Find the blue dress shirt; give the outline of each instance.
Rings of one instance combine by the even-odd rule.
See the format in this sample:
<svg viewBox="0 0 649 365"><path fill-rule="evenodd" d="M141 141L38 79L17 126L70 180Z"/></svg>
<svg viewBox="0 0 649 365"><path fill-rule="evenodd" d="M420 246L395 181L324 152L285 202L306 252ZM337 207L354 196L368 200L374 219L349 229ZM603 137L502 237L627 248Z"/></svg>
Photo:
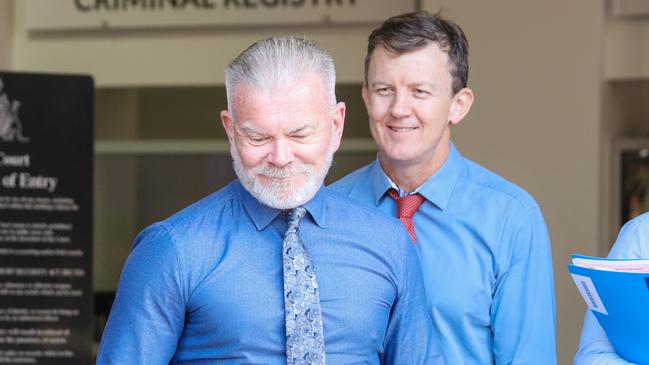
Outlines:
<svg viewBox="0 0 649 365"><path fill-rule="evenodd" d="M530 195L520 188L471 161L464 158L452 144L449 155L441 168L418 189L426 199L414 218L417 241L416 247L421 260L425 284L429 294L428 307L439 335L440 348L448 364L538 364L547 365L556 364L555 333L555 309L552 265L548 233L539 207ZM377 160L333 184L330 188L396 216L396 203L385 192L392 186Z"/></svg>
<svg viewBox="0 0 649 365"><path fill-rule="evenodd" d="M280 211L261 204L236 181L163 221L148 227L139 234L124 267L112 309L99 349L97 364L286 364L282 261L281 246L287 223ZM425 309L426 296L417 255L399 221L325 189L321 190L304 206L309 214L300 222L300 234L315 266L320 293L327 364L428 364L441 362L433 334L432 323Z"/></svg>
<svg viewBox="0 0 649 365"><path fill-rule="evenodd" d="M578 351L574 360L575 365L616 365L633 364L625 360L617 354L597 320L590 310L587 310L585 317ZM608 257L613 258L649 258L649 212L641 215L626 223L619 232L617 239Z"/></svg>

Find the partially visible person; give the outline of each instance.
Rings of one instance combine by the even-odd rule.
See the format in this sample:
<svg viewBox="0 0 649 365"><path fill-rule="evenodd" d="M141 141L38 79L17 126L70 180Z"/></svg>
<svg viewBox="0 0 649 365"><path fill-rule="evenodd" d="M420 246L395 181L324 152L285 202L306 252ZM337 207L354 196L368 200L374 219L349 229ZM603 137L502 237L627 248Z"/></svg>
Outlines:
<svg viewBox="0 0 649 365"><path fill-rule="evenodd" d="M118 365L219 364L306 365L340 364L425 365L440 363L431 322L425 308L425 292L419 261L406 233L397 220L321 187L343 133L345 104L335 102L335 67L330 56L311 42L288 36L257 41L229 64L226 74L227 109L220 116L230 143L234 169L239 178L222 189L139 233L121 276L114 303L101 342L97 363Z"/></svg>
<svg viewBox="0 0 649 365"><path fill-rule="evenodd" d="M439 16L420 11L389 18L369 36L362 96L369 115L370 129L379 149L378 159L338 181L331 188L387 213L398 216L410 233L421 259L425 283L429 293L428 310L439 333L442 352L447 364L526 364L551 365L556 363L554 288L549 236L540 208L536 201L524 190L463 156L451 141L451 126L460 123L472 105L474 94L468 86L468 41L458 25Z"/></svg>
<svg viewBox="0 0 649 365"><path fill-rule="evenodd" d="M578 350L573 361L575 365L624 365L633 364L623 358L617 353L608 339L604 331L591 311L587 309ZM622 228L619 233L615 243L608 256L610 258L649 258L649 211L627 222Z"/></svg>

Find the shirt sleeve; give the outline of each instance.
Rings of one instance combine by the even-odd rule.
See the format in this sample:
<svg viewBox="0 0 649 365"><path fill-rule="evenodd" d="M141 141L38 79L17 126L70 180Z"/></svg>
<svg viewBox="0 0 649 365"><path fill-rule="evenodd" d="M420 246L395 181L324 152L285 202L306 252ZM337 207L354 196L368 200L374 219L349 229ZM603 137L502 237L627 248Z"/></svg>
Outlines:
<svg viewBox="0 0 649 365"><path fill-rule="evenodd" d="M611 250L608 257L613 258L649 258L649 212L635 218L624 225L620 231L614 245Z"/></svg>
<svg viewBox="0 0 649 365"><path fill-rule="evenodd" d="M108 321L103 334L97 359L98 365L109 364L169 364L175 352L178 340L182 332L185 312L179 265L172 240L167 230L159 223L142 231L136 239L132 250L124 266Z"/></svg>
<svg viewBox="0 0 649 365"><path fill-rule="evenodd" d="M574 360L574 365L623 365L632 363L627 361L617 354L594 315L587 309L584 321L579 347ZM649 258L649 250L649 213L646 213L629 222L623 226L609 255L610 258Z"/></svg>
<svg viewBox="0 0 649 365"><path fill-rule="evenodd" d="M381 365L432 365L443 364L443 359L437 341L437 334L433 329L432 320L426 305L426 293L419 260L416 252L404 230L404 239L400 247L405 247L401 268L400 283L397 283L398 291L396 299L391 309L384 344L384 351L381 358Z"/></svg>
<svg viewBox="0 0 649 365"><path fill-rule="evenodd" d="M594 315L587 309L578 350L574 360L574 365L627 365L632 363L625 360L617 354Z"/></svg>
<svg viewBox="0 0 649 365"><path fill-rule="evenodd" d="M493 348L495 364L537 364L549 365L556 364L555 325L555 306L553 280L553 270L549 237L543 217L537 205L517 212L513 206L502 234L494 294L491 310L491 324L493 332Z"/></svg>

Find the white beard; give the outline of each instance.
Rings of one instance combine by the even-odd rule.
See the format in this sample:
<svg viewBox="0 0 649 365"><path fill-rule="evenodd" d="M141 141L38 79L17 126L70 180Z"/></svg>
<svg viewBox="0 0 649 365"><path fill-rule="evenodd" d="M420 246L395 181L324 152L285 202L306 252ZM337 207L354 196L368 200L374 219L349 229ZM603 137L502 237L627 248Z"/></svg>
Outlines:
<svg viewBox="0 0 649 365"><path fill-rule="evenodd" d="M287 167L283 168L278 168L267 166L258 166L247 170L243 165L235 145L231 149L233 161L233 167L237 176L244 187L255 198L262 203L273 208L280 209L291 209L306 204L317 192L324 181L333 160L333 151L328 151L325 162L321 170L314 172L314 166L310 164L292 163ZM299 174L304 174L304 183L300 186L291 186L293 182L281 182L275 181L265 184L261 182L259 175L271 178L288 178Z"/></svg>

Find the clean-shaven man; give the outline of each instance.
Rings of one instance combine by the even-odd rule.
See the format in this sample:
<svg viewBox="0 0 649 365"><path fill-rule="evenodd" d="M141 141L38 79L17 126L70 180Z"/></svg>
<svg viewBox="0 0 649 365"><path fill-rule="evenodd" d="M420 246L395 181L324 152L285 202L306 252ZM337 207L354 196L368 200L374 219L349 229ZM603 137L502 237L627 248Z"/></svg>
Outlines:
<svg viewBox="0 0 649 365"><path fill-rule="evenodd" d="M472 90L467 88L468 70L468 42L460 26L439 16L420 11L390 18L370 34L365 65L365 80L361 92L369 115L370 129L379 149L377 160L345 177L333 185L334 189L354 199L399 217L410 233L418 251L429 296L428 310L440 335L440 347L448 364L528 364L551 365L556 363L555 336L555 309L552 264L548 233L538 204L524 190L463 156L451 141L451 127L461 122L470 109L474 98Z"/></svg>

